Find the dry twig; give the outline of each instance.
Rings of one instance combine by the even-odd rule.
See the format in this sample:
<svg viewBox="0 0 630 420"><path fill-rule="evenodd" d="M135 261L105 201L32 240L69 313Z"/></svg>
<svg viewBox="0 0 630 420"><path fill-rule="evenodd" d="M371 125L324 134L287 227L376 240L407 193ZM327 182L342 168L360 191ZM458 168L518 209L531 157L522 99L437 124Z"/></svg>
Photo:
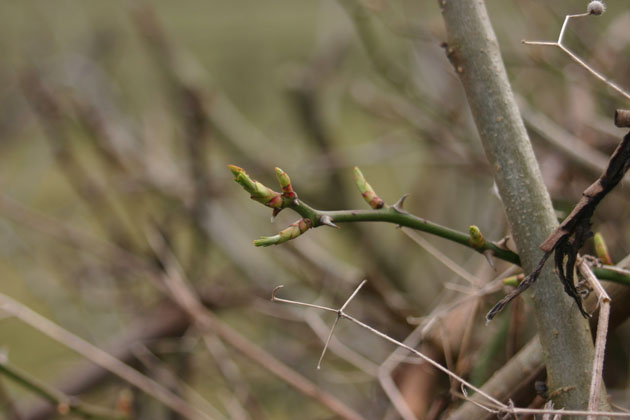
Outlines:
<svg viewBox="0 0 630 420"><path fill-rule="evenodd" d="M596 411L599 407L599 402L601 391L604 357L608 329L611 301L610 297L592 272L586 261L582 260L578 268L583 277L585 277L591 286L596 292L600 309L595 344L595 355L593 363L593 367L588 406L588 411ZM586 420L594 420L595 416L589 416Z"/></svg>
<svg viewBox="0 0 630 420"><path fill-rule="evenodd" d="M529 41L523 40L522 42L527 45L552 46L560 48L564 52L573 60L597 78L627 99L630 99L630 94L625 90L595 70L576 54L564 45L563 42L564 34L570 20L574 18L581 18L596 14L588 12L587 13L568 15L566 16L557 41L553 42L545 41Z"/></svg>
<svg viewBox="0 0 630 420"><path fill-rule="evenodd" d="M514 415L525 414L555 414L577 416L612 417L613 418L630 418L630 413L625 413L583 410L565 410L518 408L511 404L505 404L473 385L443 366L407 344L400 342L347 314L344 310L356 295L365 282L364 280L340 308L336 309L320 305L280 298L276 296L278 290L284 286L281 285L276 287L272 292L272 301L290 304L336 313L337 317L331 329L330 337L340 319L346 319L376 335L412 353L439 370L448 375L451 379L456 381L461 384L462 396L474 404L491 413L500 414L510 414ZM473 401L468 395L466 388L473 390L480 397L486 399L485 404L477 401ZM326 345L322 352L322 358L326 350ZM410 417L405 416L405 418L414 418Z"/></svg>

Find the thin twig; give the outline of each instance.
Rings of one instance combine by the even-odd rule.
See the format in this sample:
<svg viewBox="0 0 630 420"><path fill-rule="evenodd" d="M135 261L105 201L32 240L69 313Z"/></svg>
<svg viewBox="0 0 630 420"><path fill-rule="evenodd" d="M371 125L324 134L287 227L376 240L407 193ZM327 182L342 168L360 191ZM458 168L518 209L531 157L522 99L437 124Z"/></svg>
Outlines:
<svg viewBox="0 0 630 420"><path fill-rule="evenodd" d="M535 111L527 102L524 98L516 96L524 120L527 125L536 132L551 146L562 152L562 154L582 168L586 170L592 175L597 177L606 169L608 161L608 156L584 142L556 123L543 113Z"/></svg>
<svg viewBox="0 0 630 420"><path fill-rule="evenodd" d="M454 380L461 384L464 398L488 412L500 414L542 414L584 416L621 418L630 418L630 414L626 413L611 412L587 410L562 410L521 408L515 407L511 404L507 405L502 403L493 397L468 382L459 376L412 347L396 340L349 315L341 309L335 309L282 298L276 297L276 293L279 288L275 288L272 297L272 301L303 306L308 306L327 311L338 313L339 318L346 319L382 338L414 354L444 373ZM485 405L471 399L467 395L466 388L471 389L488 401ZM352 299L357 292L358 287L351 297ZM409 412L409 415L414 415Z"/></svg>
<svg viewBox="0 0 630 420"><path fill-rule="evenodd" d="M417 350L401 342L396 340L385 334L349 315L343 311L343 307L336 310L332 308L324 307L319 307L319 309L336 312L340 318L346 319L354 323L380 337L390 342L411 352L419 357L439 370L445 373L452 378L483 396L491 403L499 407L507 407L496 399L482 391L462 378ZM307 306L309 305L302 302L277 298L274 293L271 300L278 302ZM366 281L363 281L352 294L351 298L355 296L358 291Z"/></svg>
<svg viewBox="0 0 630 420"><path fill-rule="evenodd" d="M423 248L449 269L472 285L478 285L481 283L479 279L472 275L426 240L414 230L408 228L402 227L401 231L421 247Z"/></svg>
<svg viewBox="0 0 630 420"><path fill-rule="evenodd" d="M317 365L317 369L321 369L321 363L328 347L334 332L335 328L339 321L344 310L354 298L361 288L363 287L367 280L363 280L355 290L338 311L337 315L324 346L324 347Z"/></svg>
<svg viewBox="0 0 630 420"><path fill-rule="evenodd" d="M597 294L599 307L600 309L595 344L595 354L593 364L592 374L588 406L588 411L594 411L598 409L601 390L603 369L604 357L608 329L611 301L609 296L592 272L586 261L584 259L579 265L579 271L587 280ZM586 420L594 420L595 416L589 416Z"/></svg>
<svg viewBox="0 0 630 420"><path fill-rule="evenodd" d="M578 18L590 16L590 13L581 13L583 14L568 15L566 16L557 41L556 42L540 41L529 41L523 40L522 42L527 45L552 46L560 48L564 52L572 59L598 79L627 99L630 99L630 93L620 87L615 83L606 78L605 76L595 70L572 51L563 44L563 40L564 34L569 22L573 18Z"/></svg>
<svg viewBox="0 0 630 420"><path fill-rule="evenodd" d="M379 369L379 381L383 389L390 400L393 406L400 416L405 420L417 420L417 418L411 409L394 381L392 377L392 372L399 364L402 357L400 353L405 352L403 348L397 347L385 360L381 365ZM417 345L424 336L423 325L417 327L405 338L404 343L412 347Z"/></svg>
<svg viewBox="0 0 630 420"><path fill-rule="evenodd" d="M330 351L336 354L337 356L351 364L363 372L372 377L378 377L379 366L361 354L350 348L333 337L329 344ZM319 315L312 311L307 311L303 317L304 320L318 337L320 338L322 342L325 342L328 334L328 328Z"/></svg>

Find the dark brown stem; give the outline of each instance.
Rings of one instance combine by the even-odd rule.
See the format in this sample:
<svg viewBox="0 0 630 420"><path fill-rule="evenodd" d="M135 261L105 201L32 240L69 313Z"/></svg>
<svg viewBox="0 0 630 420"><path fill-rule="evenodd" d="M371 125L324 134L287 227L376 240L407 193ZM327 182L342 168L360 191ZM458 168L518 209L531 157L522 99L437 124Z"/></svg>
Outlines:
<svg viewBox="0 0 630 420"><path fill-rule="evenodd" d="M630 110L617 109L615 113L614 120L615 125L618 127L630 127Z"/></svg>

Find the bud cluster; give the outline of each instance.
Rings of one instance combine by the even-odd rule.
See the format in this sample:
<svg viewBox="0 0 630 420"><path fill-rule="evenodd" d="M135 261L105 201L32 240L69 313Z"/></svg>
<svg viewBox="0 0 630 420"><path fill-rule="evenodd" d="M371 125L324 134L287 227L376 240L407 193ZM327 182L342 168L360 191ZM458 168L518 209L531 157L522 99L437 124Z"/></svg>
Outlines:
<svg viewBox="0 0 630 420"><path fill-rule="evenodd" d="M261 183L252 179L242 168L234 165L230 165L228 166L235 177L234 180L244 188L250 195L251 199L261 203L266 206L273 208L283 208L283 199L282 194L275 191L267 187Z"/></svg>

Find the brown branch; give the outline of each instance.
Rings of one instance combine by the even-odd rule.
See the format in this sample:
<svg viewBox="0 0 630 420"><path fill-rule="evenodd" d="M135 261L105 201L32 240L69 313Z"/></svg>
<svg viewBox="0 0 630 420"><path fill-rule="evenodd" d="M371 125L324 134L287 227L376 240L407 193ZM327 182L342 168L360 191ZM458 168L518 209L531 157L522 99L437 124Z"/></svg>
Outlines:
<svg viewBox="0 0 630 420"><path fill-rule="evenodd" d="M617 109L615 113L614 120L615 125L618 127L630 127L630 110L627 110Z"/></svg>

